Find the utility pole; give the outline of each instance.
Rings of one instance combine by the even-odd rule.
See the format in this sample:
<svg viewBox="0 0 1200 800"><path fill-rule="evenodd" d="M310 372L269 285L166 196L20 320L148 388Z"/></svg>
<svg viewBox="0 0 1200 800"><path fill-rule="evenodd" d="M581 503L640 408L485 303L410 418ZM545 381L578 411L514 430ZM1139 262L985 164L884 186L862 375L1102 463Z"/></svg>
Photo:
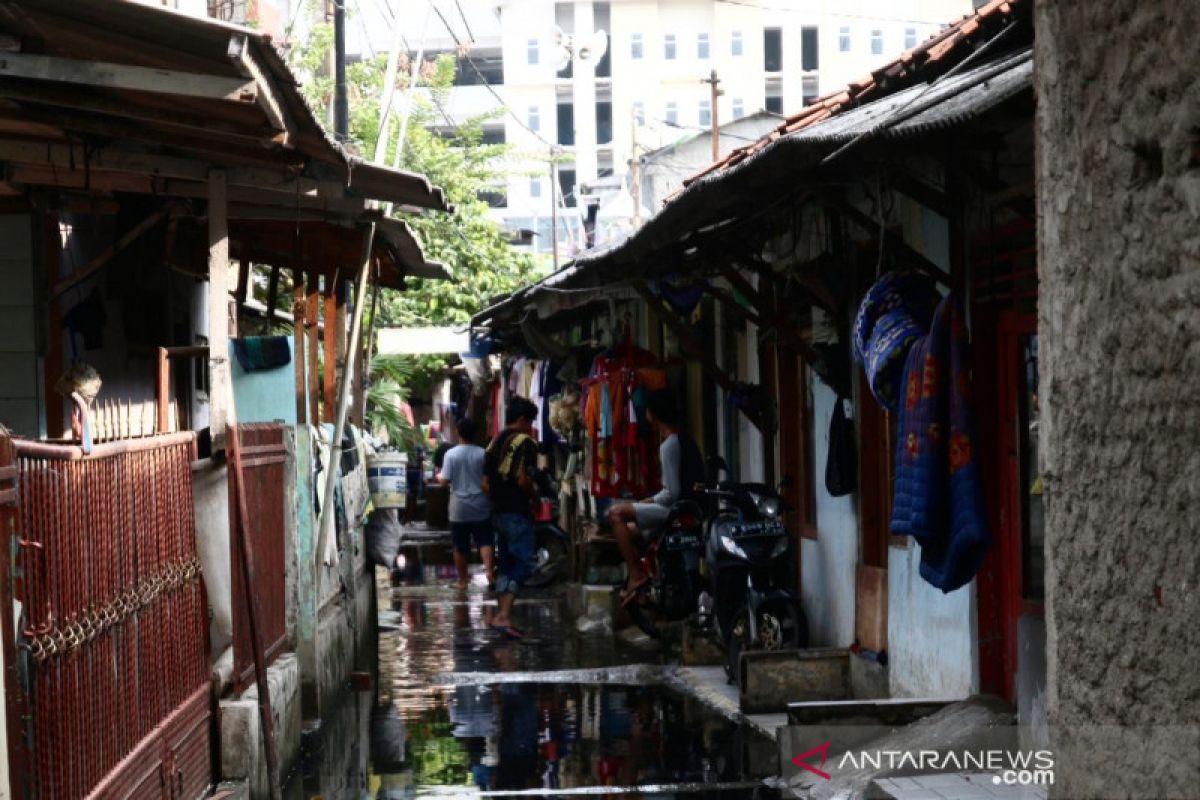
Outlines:
<svg viewBox="0 0 1200 800"><path fill-rule="evenodd" d="M711 147L712 161L716 162L719 158L719 97L724 93L719 88L720 80L717 72L714 68L710 73L710 77L700 82L710 84L711 98Z"/></svg>
<svg viewBox="0 0 1200 800"><path fill-rule="evenodd" d="M556 272L559 266L558 233L557 229L558 215L557 207L558 203L558 173L556 153L556 149L552 146L550 150L550 176L551 204L552 212L551 219L552 223L551 228L553 267Z"/></svg>
<svg viewBox="0 0 1200 800"><path fill-rule="evenodd" d="M640 212L641 198L641 171L639 147L637 140L637 129L638 123L636 106L632 106L631 111L631 154L630 163L631 193L633 204L632 224L635 231L641 226Z"/></svg>
<svg viewBox="0 0 1200 800"><path fill-rule="evenodd" d="M334 126L336 138L342 142L348 141L348 103L346 77L345 4L346 0L332 0L333 6L334 36L334 65L335 83L334 106Z"/></svg>

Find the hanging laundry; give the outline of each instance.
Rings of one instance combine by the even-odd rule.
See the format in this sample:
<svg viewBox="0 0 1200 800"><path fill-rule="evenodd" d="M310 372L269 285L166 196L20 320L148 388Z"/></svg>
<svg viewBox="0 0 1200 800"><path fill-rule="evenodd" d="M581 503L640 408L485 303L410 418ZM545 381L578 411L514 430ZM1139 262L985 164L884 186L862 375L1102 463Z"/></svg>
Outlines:
<svg viewBox="0 0 1200 800"><path fill-rule="evenodd" d="M863 365L872 392L883 407L894 413L898 410L905 359L914 341L928 330L933 311L940 299L932 280L922 274L909 271L888 272L868 290L859 307L853 325L853 349L856 362Z"/></svg>
<svg viewBox="0 0 1200 800"><path fill-rule="evenodd" d="M598 498L613 498L627 494L643 498L660 487L660 473L657 454L657 442L645 422L645 392L666 387L665 371L655 366L656 357L647 351L635 348L629 342L616 349L595 357L589 378L581 382L584 392L584 418L588 438L592 445L590 456L591 494Z"/></svg>
<svg viewBox="0 0 1200 800"><path fill-rule="evenodd" d="M979 466L975 457L973 417L970 405L969 345L963 314L953 293L942 300L935 312L929 334L918 339L909 350L903 374L904 400L899 414L893 511L890 529L894 535L912 535L921 547L920 575L928 582L948 593L968 583L976 574L991 544Z"/></svg>

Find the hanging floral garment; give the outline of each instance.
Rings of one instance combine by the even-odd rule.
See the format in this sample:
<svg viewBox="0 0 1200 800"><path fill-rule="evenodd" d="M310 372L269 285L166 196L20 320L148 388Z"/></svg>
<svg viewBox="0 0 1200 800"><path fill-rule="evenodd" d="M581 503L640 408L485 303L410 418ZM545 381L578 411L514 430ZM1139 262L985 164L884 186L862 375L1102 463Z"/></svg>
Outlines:
<svg viewBox="0 0 1200 800"><path fill-rule="evenodd" d="M588 378L580 383L583 391L585 428L591 444L590 489L593 497L648 496L660 487L660 470L657 453L657 438L645 419L645 392L666 388L665 372L655 366L656 357L651 353L628 344L595 358Z"/></svg>

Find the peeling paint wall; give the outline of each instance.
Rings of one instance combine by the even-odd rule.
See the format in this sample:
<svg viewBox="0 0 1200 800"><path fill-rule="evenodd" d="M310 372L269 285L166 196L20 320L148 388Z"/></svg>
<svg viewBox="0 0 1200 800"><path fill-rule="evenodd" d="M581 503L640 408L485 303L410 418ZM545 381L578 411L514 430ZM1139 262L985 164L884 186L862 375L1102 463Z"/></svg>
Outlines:
<svg viewBox="0 0 1200 800"><path fill-rule="evenodd" d="M975 591L974 582L950 594L944 594L921 578L919 572L920 548L914 544L908 548L889 547L888 573L889 593L888 602L889 686L892 697L963 698L977 691L979 683Z"/></svg>
<svg viewBox="0 0 1200 800"><path fill-rule="evenodd" d="M1194 796L1198 774L1195 732L1200 730L1200 624L1200 536L1200 428L1197 411L1200 341L1200 61L1194 5L1113 0L1103 3L1040 3L1036 6L1037 176L1041 291L1038 320L1043 344L1040 447L1047 486L1047 639L1050 724L1074 732L1091 725L1186 726L1193 737L1176 759L1153 747L1081 747L1060 769L1055 789L1064 796Z"/></svg>
<svg viewBox="0 0 1200 800"><path fill-rule="evenodd" d="M809 378L812 396L814 482L815 486L817 540L801 539L802 596L813 646L845 647L853 643L855 624L855 567L859 557L859 530L853 495L833 498L825 489L824 472L829 446L829 424L836 400L834 391L813 375Z"/></svg>

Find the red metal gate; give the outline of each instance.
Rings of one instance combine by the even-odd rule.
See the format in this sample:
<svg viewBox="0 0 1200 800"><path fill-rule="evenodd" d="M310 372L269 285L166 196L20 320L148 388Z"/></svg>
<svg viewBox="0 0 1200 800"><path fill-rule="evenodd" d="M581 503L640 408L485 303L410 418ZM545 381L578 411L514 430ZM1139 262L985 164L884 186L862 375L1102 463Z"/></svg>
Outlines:
<svg viewBox="0 0 1200 800"><path fill-rule="evenodd" d="M239 424L232 429L240 435L242 476L245 483L245 493L251 512L244 538L248 543L255 568L254 583L258 604L257 627L264 654L264 666L271 664L286 647L286 575L284 533L285 465L287 458L284 440L284 427L279 423ZM232 581L232 594L235 691L240 692L255 681L252 641L243 583L236 577ZM237 529L236 473L232 467L229 471L230 511L230 531ZM243 537L231 535L231 562L236 576L241 559L239 549Z"/></svg>
<svg viewBox="0 0 1200 800"><path fill-rule="evenodd" d="M190 468L195 434L180 433L98 445L86 456L79 448L0 437L0 476L15 478L15 506L6 512L14 554L12 581L3 587L20 604L23 689L13 692L25 708L9 708L9 715L24 713L21 741L8 740L16 754L15 795L48 798L105 797L200 797L211 783L211 723L206 606L197 551Z"/></svg>

